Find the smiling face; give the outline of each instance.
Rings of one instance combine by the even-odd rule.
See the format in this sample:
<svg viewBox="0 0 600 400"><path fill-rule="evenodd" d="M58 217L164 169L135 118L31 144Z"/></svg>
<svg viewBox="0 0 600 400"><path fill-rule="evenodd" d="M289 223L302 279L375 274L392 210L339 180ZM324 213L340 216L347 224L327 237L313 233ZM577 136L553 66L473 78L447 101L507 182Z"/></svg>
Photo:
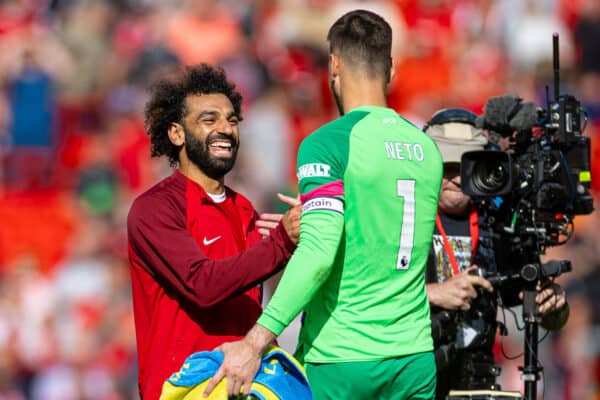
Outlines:
<svg viewBox="0 0 600 400"><path fill-rule="evenodd" d="M209 94L205 95L191 95L186 98L186 114L182 122L184 137L184 147L187 158L208 176L214 179L220 179L233 168L236 158L239 145L239 117L235 112L230 100L224 94Z"/></svg>

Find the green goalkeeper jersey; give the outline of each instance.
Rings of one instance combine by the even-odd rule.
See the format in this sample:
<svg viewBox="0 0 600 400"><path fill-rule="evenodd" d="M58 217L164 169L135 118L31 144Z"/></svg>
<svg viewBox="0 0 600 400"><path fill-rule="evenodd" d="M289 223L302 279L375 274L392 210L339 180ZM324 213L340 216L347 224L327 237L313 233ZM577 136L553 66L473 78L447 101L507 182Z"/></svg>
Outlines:
<svg viewBox="0 0 600 400"><path fill-rule="evenodd" d="M302 309L306 312L300 336L297 356L307 362L319 363L376 360L433 350L430 328L429 307L425 288L424 271L431 243L443 170L442 159L435 143L427 135L387 107L364 106L357 108L319 129L304 140L298 152L297 173L303 207L299 244L283 275L278 288L258 323L278 335Z"/></svg>

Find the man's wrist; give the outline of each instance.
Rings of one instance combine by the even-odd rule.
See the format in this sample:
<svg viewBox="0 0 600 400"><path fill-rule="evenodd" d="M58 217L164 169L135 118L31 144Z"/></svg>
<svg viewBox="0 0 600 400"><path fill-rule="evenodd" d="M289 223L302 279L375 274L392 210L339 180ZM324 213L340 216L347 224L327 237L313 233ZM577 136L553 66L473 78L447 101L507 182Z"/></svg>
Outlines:
<svg viewBox="0 0 600 400"><path fill-rule="evenodd" d="M257 321L255 325L259 325L264 328L273 333L277 336L281 334L281 332L287 327L287 323L282 322L277 318L270 316L272 307L270 303L265 309Z"/></svg>
<svg viewBox="0 0 600 400"><path fill-rule="evenodd" d="M276 336L275 334L266 328L256 323L247 334L244 339L244 340L250 347L254 349L255 353L260 356L264 354L270 343L272 343Z"/></svg>
<svg viewBox="0 0 600 400"><path fill-rule="evenodd" d="M297 245L290 237L285 228L284 224L280 221L276 227L271 234L278 238L281 242L284 248L287 252L288 259L297 247Z"/></svg>
<svg viewBox="0 0 600 400"><path fill-rule="evenodd" d="M427 284L426 285L426 293L430 304L437 306L439 306L438 295L438 289L439 283L429 283Z"/></svg>

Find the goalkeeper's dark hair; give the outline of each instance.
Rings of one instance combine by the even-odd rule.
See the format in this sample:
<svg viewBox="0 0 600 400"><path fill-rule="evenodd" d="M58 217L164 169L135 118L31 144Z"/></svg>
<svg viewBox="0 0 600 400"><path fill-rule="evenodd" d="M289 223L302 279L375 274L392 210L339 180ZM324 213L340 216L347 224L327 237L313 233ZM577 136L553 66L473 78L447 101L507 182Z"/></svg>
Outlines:
<svg viewBox="0 0 600 400"><path fill-rule="evenodd" d="M203 64L187 67L174 77L162 79L153 85L151 89L150 98L145 107L145 127L151 141L151 153L152 157L166 156L172 166L178 164L180 147L173 144L168 138L168 130L172 123L181 123L187 112L185 105L185 100L188 95L223 94L231 101L234 111L241 120L241 110L242 96L235 89L235 85L227 80L225 71L221 68Z"/></svg>
<svg viewBox="0 0 600 400"><path fill-rule="evenodd" d="M343 15L330 27L327 37L330 48L330 53L337 54L347 63L355 66L369 73L370 77L383 77L388 80L391 64L392 29L388 23L378 14L365 10L354 10Z"/></svg>

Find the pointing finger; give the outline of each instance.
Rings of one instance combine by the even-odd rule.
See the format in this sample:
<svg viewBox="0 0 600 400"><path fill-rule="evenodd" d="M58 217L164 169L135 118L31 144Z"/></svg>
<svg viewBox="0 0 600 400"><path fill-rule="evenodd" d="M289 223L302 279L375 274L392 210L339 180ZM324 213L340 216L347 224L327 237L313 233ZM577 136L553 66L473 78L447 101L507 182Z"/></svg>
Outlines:
<svg viewBox="0 0 600 400"><path fill-rule="evenodd" d="M280 201L293 207L301 204L300 200L299 195L295 198L279 193L277 195Z"/></svg>
<svg viewBox="0 0 600 400"><path fill-rule="evenodd" d="M258 221L265 221L278 222L282 219L283 215L278 213L264 213L260 215Z"/></svg>

